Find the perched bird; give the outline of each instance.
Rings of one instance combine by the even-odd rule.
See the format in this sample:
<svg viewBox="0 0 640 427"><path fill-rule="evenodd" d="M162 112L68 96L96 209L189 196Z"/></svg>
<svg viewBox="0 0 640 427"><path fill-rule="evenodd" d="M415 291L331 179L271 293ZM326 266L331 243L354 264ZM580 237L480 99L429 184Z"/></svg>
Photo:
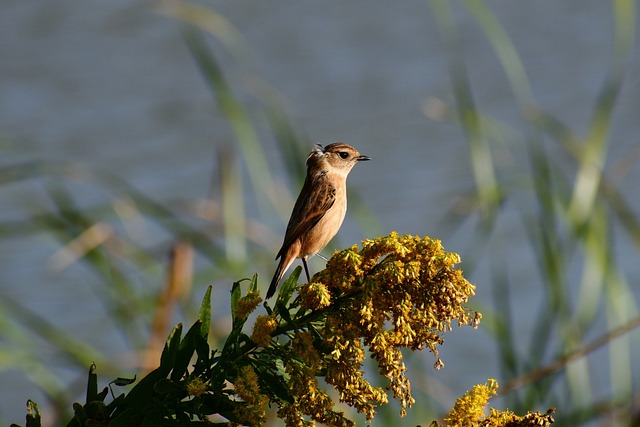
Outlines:
<svg viewBox="0 0 640 427"><path fill-rule="evenodd" d="M349 145L337 142L324 147L319 144L309 155L306 162L307 172L302 189L294 206L285 234L283 244L276 257L280 260L265 298L272 297L280 280L296 258L301 258L305 269L307 280L311 280L307 265L307 259L325 247L338 231L344 219L347 207L346 180L348 174L356 163L360 161L371 160L366 156L362 155L354 148Z"/></svg>

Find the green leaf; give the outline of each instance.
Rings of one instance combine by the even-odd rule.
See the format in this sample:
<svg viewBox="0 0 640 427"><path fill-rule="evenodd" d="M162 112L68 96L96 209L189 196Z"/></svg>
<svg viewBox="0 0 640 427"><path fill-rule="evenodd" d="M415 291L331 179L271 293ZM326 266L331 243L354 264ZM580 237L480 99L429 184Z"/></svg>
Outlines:
<svg viewBox="0 0 640 427"><path fill-rule="evenodd" d="M168 375L168 374L172 369L174 365L175 359L180 346L180 341L182 330L182 323L180 323L174 327L168 338L163 350L160 361L160 369L165 372L164 376Z"/></svg>
<svg viewBox="0 0 640 427"><path fill-rule="evenodd" d="M96 368L95 362L90 365L88 376L88 382L87 386L86 399L85 403L89 403L89 402L97 400L96 398L98 394L98 385L97 376L95 372Z"/></svg>
<svg viewBox="0 0 640 427"><path fill-rule="evenodd" d="M83 407L84 406L79 403L75 402L72 406L74 411L74 418L77 422L79 425L83 426L86 424L87 418L86 412Z"/></svg>
<svg viewBox="0 0 640 427"><path fill-rule="evenodd" d="M127 408L124 412L131 413L129 410L135 408L136 413L140 413L142 412L153 403L153 388L158 381L166 378L167 374L166 370L163 368L158 368L151 372L141 379L132 389L126 397L123 403Z"/></svg>
<svg viewBox="0 0 640 427"><path fill-rule="evenodd" d="M251 282L249 288L249 292L257 292L258 290L258 275L256 272L251 280Z"/></svg>
<svg viewBox="0 0 640 427"><path fill-rule="evenodd" d="M284 362L281 358L277 358L275 361L275 367L278 374L287 380L288 380L288 375L286 372L286 370Z"/></svg>
<svg viewBox="0 0 640 427"><path fill-rule="evenodd" d="M279 297L276 301L276 305L275 310L288 324L293 324L293 322L288 309L280 298Z"/></svg>
<svg viewBox="0 0 640 427"><path fill-rule="evenodd" d="M88 403L84 407L84 413L86 414L87 420L96 421L107 421L108 419L107 406L103 402L97 401L93 401Z"/></svg>
<svg viewBox="0 0 640 427"><path fill-rule="evenodd" d="M309 324L309 330L312 335L313 345L315 349L321 352L321 354L326 354L331 351L331 347L327 343L325 339L315 326Z"/></svg>
<svg viewBox="0 0 640 427"><path fill-rule="evenodd" d="M242 281L233 282L231 293L231 306L232 322L235 328L237 320L236 312L238 301L241 297L241 289L240 285Z"/></svg>
<svg viewBox="0 0 640 427"><path fill-rule="evenodd" d="M164 379L157 381L153 388L154 392L162 395L177 398L181 398L186 396L186 392L184 388L178 383L169 379Z"/></svg>
<svg viewBox="0 0 640 427"><path fill-rule="evenodd" d="M297 266L292 273L283 283L277 297L277 303L282 301L282 305L288 303L292 296L294 291L298 285L298 281L302 271L302 266Z"/></svg>
<svg viewBox="0 0 640 427"><path fill-rule="evenodd" d="M218 394L213 395L211 394L204 394L201 398L202 405L201 409L203 413L208 415L215 414L219 414L233 422L239 423L243 422L237 417L235 409L238 405L230 400L225 396Z"/></svg>
<svg viewBox="0 0 640 427"><path fill-rule="evenodd" d="M108 423L109 427L128 427L140 425L140 421L143 415L143 410L146 409L136 406L131 406L114 418Z"/></svg>
<svg viewBox="0 0 640 427"><path fill-rule="evenodd" d="M262 389L267 390L275 395L279 400L290 403L293 403L294 400L290 393L288 388L282 376L273 374L273 373L270 367L262 366L257 367Z"/></svg>
<svg viewBox="0 0 640 427"><path fill-rule="evenodd" d="M104 402L104 400L108 394L109 389L108 387L104 387L102 391L95 396L95 400L97 401Z"/></svg>
<svg viewBox="0 0 640 427"><path fill-rule="evenodd" d="M304 307L300 307L294 316L294 319L298 320L305 316L308 310Z"/></svg>
<svg viewBox="0 0 640 427"><path fill-rule="evenodd" d="M197 320L185 335L180 344L174 360L174 365L170 377L174 381L179 381L187 371L188 366L195 351L195 342L194 337L201 334L202 326L201 320Z"/></svg>
<svg viewBox="0 0 640 427"><path fill-rule="evenodd" d="M113 384L117 386L126 386L131 384L135 382L136 380L136 376L132 377L134 378L128 378L118 377L109 384Z"/></svg>
<svg viewBox="0 0 640 427"><path fill-rule="evenodd" d="M201 337L207 340L210 327L211 317L211 299L212 287L213 286L209 285L206 292L201 304L198 317L201 322L201 329L200 333Z"/></svg>
<svg viewBox="0 0 640 427"><path fill-rule="evenodd" d="M194 369L193 374L198 376L205 372L210 367L212 363L210 350L209 346L207 342L203 337L199 336L195 336L194 339L195 348L197 356L197 360Z"/></svg>
<svg viewBox="0 0 640 427"><path fill-rule="evenodd" d="M238 344L242 330L247 318L238 318L235 314L238 301L241 296L241 289L240 285L242 281L249 280L247 279L243 279L232 284L231 297L232 325L233 323L232 330L224 344L222 352L222 355L226 355L235 350Z"/></svg>
<svg viewBox="0 0 640 427"><path fill-rule="evenodd" d="M27 400L27 406L26 427L41 427L41 417L39 409L36 403L31 400Z"/></svg>
<svg viewBox="0 0 640 427"><path fill-rule="evenodd" d="M125 402L126 397L124 393L122 393L111 401L107 406L107 409L108 413L112 415L113 417L117 416L119 411L123 411L123 402Z"/></svg>

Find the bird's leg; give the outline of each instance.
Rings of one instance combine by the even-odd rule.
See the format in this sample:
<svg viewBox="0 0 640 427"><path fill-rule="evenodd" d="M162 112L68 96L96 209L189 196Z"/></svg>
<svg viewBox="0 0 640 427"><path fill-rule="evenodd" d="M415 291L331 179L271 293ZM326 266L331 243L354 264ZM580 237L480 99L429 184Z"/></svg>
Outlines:
<svg viewBox="0 0 640 427"><path fill-rule="evenodd" d="M306 260L306 258L302 258L302 260L304 268L307 278L307 282L310 282L310 277L308 268Z"/></svg>

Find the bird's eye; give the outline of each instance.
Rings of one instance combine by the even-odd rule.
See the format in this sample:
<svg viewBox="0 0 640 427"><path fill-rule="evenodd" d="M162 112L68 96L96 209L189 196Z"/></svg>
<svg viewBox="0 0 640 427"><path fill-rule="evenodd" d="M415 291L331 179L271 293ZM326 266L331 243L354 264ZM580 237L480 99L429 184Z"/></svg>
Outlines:
<svg viewBox="0 0 640 427"><path fill-rule="evenodd" d="M347 159L349 155L347 152L343 151L341 152L339 152L339 156L343 159Z"/></svg>

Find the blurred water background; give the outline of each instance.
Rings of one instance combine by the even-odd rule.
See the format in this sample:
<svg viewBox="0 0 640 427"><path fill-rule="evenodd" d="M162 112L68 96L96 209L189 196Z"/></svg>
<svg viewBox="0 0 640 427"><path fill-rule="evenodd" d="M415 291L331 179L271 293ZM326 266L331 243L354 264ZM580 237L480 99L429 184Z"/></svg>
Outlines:
<svg viewBox="0 0 640 427"><path fill-rule="evenodd" d="M0 423L23 422L27 397L39 402L48 426L59 422L56 411L82 396L87 362L95 361L103 384L118 376L133 375L137 369L136 353L146 348L155 299L163 284L168 254L174 241L189 241L195 230L210 240L197 240L193 287L170 321L192 323L193 311L208 284L214 284L214 317L219 337L228 326L228 292L232 281L259 273L264 291L275 266L273 259L300 183L300 169L313 143L347 142L375 160L358 166L348 178L353 202L334 248L393 231L441 238L446 249L461 253L467 277L478 286L474 306L486 315L479 330L454 329L445 339L442 371L432 371L433 356L427 352L406 355L418 403L405 422L427 424L469 387L495 377L501 382L550 362L636 316L640 270L638 261L640 60L634 34L635 2L587 0L518 2L338 1L311 2L257 1L160 2L4 0L0 17L0 396ZM623 349L608 345L568 367L564 379L549 380L534 402L521 395L502 404L528 403L528 409L572 408L561 416L578 416L596 402L612 406L581 421L602 425L639 408L638 330L623 336ZM106 226L105 259L72 260L62 248L97 222ZM188 28L198 27L225 80L221 87L198 53L198 39ZM507 343L517 361L505 368ZM381 414L393 420L397 406Z"/></svg>

